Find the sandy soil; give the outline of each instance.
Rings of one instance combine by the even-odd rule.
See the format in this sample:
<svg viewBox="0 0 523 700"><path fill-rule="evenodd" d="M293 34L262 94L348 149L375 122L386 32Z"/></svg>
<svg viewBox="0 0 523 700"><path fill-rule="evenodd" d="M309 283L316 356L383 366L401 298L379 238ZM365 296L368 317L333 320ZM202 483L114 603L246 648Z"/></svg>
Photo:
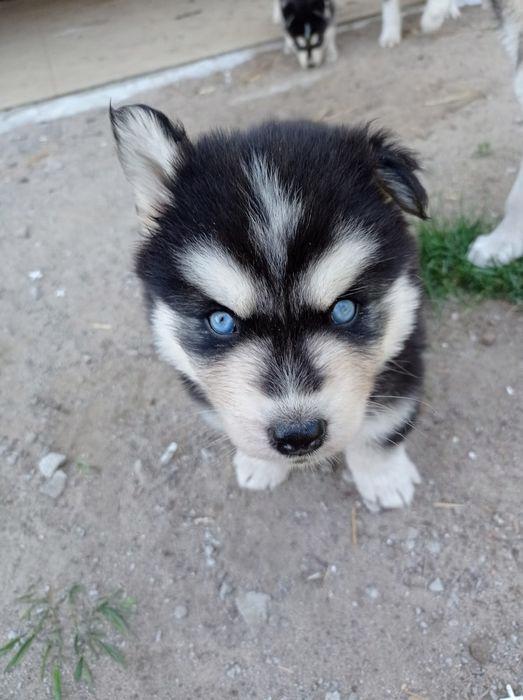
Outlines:
<svg viewBox="0 0 523 700"><path fill-rule="evenodd" d="M140 602L134 624L138 637L126 644L129 666L126 672L102 662L95 667L96 697L105 700L223 698L334 700L402 699L497 700L507 682L517 689L523 684L521 610L521 506L523 331L520 312L506 304L488 303L468 308L451 305L431 312L426 405L410 450L425 480L407 511L369 515L338 473L299 473L271 495L238 491L230 462L230 446L208 432L168 367L155 358L131 262L138 235L130 193L113 153L106 112L95 112L2 136L0 154L1 260L1 490L0 494L2 635L17 627L14 599L33 579L60 586L79 580L102 591L122 585ZM500 212L523 149L523 125L510 89L510 72L488 14L475 9L431 39L411 30L400 48L387 53L377 48L378 24L343 34L336 66L305 74L281 52L266 53L231 73L179 84L139 98L180 117L192 134L217 125L242 126L269 115L354 122L376 118L421 152L434 211ZM55 502L39 492L38 459L52 448L69 456L67 488ZM48 697L37 678L36 656L0 682L1 699L33 700ZM237 600L250 590L269 595L266 621L249 627L238 610ZM171 464L161 467L159 458L172 439L180 445ZM73 466L78 457L101 468L86 475ZM480 159L473 154L481 142L489 142L492 155ZM37 269L43 277L35 282L27 275ZM88 694L73 689L68 697L83 698ZM356 541L351 521L356 512Z"/></svg>

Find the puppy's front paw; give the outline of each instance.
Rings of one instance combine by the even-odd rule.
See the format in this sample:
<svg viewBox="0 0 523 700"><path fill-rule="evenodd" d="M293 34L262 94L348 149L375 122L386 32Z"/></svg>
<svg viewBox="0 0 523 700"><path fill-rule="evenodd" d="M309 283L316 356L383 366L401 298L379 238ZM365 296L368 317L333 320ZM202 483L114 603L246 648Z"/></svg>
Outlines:
<svg viewBox="0 0 523 700"><path fill-rule="evenodd" d="M397 45L401 42L401 28L394 26L390 26L383 29L380 36L379 41L379 45L383 48L391 48Z"/></svg>
<svg viewBox="0 0 523 700"><path fill-rule="evenodd" d="M402 445L385 450L369 449L359 450L352 453L348 450L347 457L348 464L358 490L369 510L376 512L381 508L400 508L410 504L414 495L415 485L421 482L417 469L406 453L405 448Z"/></svg>
<svg viewBox="0 0 523 700"><path fill-rule="evenodd" d="M506 264L514 260L523 255L523 233L516 226L513 231L502 222L491 234L479 236L473 243L470 248L467 256L469 261L479 267L487 267Z"/></svg>
<svg viewBox="0 0 523 700"><path fill-rule="evenodd" d="M249 457L243 453L237 452L234 459L237 481L240 487L253 490L258 490L273 489L287 479L289 474L290 468L283 465Z"/></svg>

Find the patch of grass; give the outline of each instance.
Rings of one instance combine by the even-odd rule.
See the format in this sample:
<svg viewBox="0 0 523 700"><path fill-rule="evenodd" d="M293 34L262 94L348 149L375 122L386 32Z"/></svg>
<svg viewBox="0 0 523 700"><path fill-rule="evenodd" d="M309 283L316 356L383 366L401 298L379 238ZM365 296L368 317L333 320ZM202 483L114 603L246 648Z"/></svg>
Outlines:
<svg viewBox="0 0 523 700"><path fill-rule="evenodd" d="M453 221L432 220L418 225L421 260L421 275L429 298L434 301L440 301L446 298L481 300L489 298L494 299L503 299L515 303L523 303L523 258L504 266L482 269L471 264L466 257L469 246L477 236L489 232L492 228L492 224L481 220L474 221L463 217Z"/></svg>
<svg viewBox="0 0 523 700"><path fill-rule="evenodd" d="M480 142L472 156L480 158L489 157L493 151L490 142Z"/></svg>
<svg viewBox="0 0 523 700"><path fill-rule="evenodd" d="M56 592L47 586L42 592L32 585L26 593L16 600L20 607L19 630L0 649L0 656L12 655L4 670L8 673L22 662L32 647L38 648L40 679L48 683L53 700L63 700L64 678L72 677L77 684L83 683L89 687L93 687L94 679L91 669L95 660L102 655L125 667L126 659L120 648L122 636L130 634L129 620L136 603L119 591L104 597L91 597L83 585L77 583L69 588Z"/></svg>

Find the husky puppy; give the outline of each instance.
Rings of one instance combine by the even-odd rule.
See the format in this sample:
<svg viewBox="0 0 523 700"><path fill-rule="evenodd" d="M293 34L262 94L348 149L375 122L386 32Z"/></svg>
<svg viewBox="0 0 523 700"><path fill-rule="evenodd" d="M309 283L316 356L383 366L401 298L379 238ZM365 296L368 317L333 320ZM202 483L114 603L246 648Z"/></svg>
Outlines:
<svg viewBox="0 0 523 700"><path fill-rule="evenodd" d="M405 449L405 440L416 418L421 394L423 337L417 249L403 212L425 217L426 194L416 175L418 165L413 155L395 142L387 133L363 128L334 127L306 121L268 122L244 132L215 131L191 142L182 125L145 105L111 109L111 121L121 163L133 188L137 210L147 235L136 258L136 270L144 286L154 338L160 355L175 367L197 398L209 406L236 447L235 465L238 485L251 489L273 488L285 480L292 469L322 462L343 451L360 494L370 507L398 508L410 502L419 476Z"/></svg>
<svg viewBox="0 0 523 700"><path fill-rule="evenodd" d="M523 256L523 160L517 177L506 202L504 218L490 234L479 236L470 247L468 258L473 264L482 267L504 264ZM514 93L523 108L523 0L491 0L491 4L500 22L503 42L507 50L514 69ZM401 42L401 21L400 0L382 0L383 22L380 43L382 47L391 47ZM431 32L440 28L447 16L458 17L459 11L456 0L427 0L421 20L422 31Z"/></svg>
<svg viewBox="0 0 523 700"><path fill-rule="evenodd" d="M401 39L402 20L401 15L401 0L382 0L382 29L379 42L382 47L392 47L400 43ZM437 31L442 25L445 19L449 16L455 18L459 17L460 13L456 0L427 0L421 19L421 30L427 33Z"/></svg>
<svg viewBox="0 0 523 700"><path fill-rule="evenodd" d="M337 57L337 52L335 40L336 33L334 0L274 0L273 11L273 19L275 23L282 23L285 39L284 49L286 53L295 53L302 68L310 68L320 66L325 59L330 62L334 62Z"/></svg>

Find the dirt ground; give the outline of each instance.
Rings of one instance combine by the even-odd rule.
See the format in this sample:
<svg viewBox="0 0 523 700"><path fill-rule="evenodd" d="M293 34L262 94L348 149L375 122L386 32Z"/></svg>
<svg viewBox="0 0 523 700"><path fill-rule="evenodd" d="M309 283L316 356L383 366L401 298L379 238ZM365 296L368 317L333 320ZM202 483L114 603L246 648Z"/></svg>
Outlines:
<svg viewBox="0 0 523 700"><path fill-rule="evenodd" d="M523 692L521 596L523 592L521 507L523 332L521 312L506 304L492 302L466 308L451 303L430 313L426 405L409 449L424 479L409 510L370 515L338 472L297 474L272 494L243 493L236 487L228 446L208 432L169 368L155 357L131 261L138 237L131 196L114 154L106 112L98 111L1 136L0 196L2 277L0 281L1 357L0 638L18 627L14 599L35 579L58 587L78 581L103 592L122 585L137 599L136 638L127 641L128 669L97 663L95 697L104 700L256 698L278 700L498 700L507 683ZM244 126L267 115L356 122L372 119L397 131L422 156L434 212L500 213L523 150L523 122L511 92L509 68L488 13L471 9L459 23L449 23L435 38L418 35L412 18L403 44L389 53L377 48L378 23L341 35L339 63L307 74L280 52L268 52L235 70L137 97L182 119L191 134L218 125ZM38 680L37 656L0 680L0 699L34 700L49 696ZM51 449L68 454L66 489L56 501L41 493L37 461ZM267 619L249 626L238 609L249 590L267 594ZM167 467L159 458L173 439L179 448ZM80 458L101 468L86 474L73 465ZM90 697L68 684L70 698Z"/></svg>

